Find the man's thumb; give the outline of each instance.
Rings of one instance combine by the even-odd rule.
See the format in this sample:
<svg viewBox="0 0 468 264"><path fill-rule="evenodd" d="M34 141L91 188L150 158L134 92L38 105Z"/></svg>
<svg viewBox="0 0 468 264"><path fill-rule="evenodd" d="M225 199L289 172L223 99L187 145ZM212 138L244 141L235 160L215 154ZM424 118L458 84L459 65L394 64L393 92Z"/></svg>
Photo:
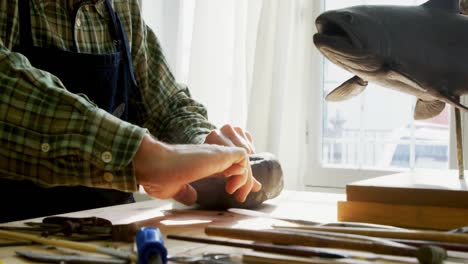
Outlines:
<svg viewBox="0 0 468 264"><path fill-rule="evenodd" d="M196 203L197 199L197 193L195 189L190 185L188 184L184 184L186 185L183 185L173 198L175 200L185 205L192 205Z"/></svg>

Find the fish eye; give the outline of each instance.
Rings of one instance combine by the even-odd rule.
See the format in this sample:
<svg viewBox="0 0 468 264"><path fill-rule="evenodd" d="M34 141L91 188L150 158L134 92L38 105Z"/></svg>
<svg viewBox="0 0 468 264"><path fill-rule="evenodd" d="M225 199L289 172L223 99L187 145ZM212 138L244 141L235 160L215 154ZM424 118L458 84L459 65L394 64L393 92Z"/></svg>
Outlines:
<svg viewBox="0 0 468 264"><path fill-rule="evenodd" d="M348 23L353 24L354 22L354 18L353 14L352 14L348 12L344 12L342 15L345 22L346 21Z"/></svg>

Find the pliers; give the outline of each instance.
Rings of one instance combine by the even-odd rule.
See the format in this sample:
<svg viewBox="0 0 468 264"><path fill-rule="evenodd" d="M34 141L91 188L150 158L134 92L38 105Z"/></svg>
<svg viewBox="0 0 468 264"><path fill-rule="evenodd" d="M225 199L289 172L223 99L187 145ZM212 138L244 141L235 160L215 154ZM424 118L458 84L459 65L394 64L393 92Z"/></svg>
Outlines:
<svg viewBox="0 0 468 264"><path fill-rule="evenodd" d="M42 222L25 222L26 227L8 226L2 226L0 229L7 230L27 232L38 232L45 237L52 235L62 234L67 237L69 237L75 234L80 235L85 235L86 237L94 240L99 239L107 239L111 237L112 233L112 224L110 221L103 218L93 217L75 218L69 217L51 216L43 219Z"/></svg>
<svg viewBox="0 0 468 264"><path fill-rule="evenodd" d="M100 264L124 264L128 263L127 260L108 258L98 257L94 257L78 255L60 255L44 253L40 253L21 251L15 251L18 256L34 261L47 263L74 264L89 264L93 263ZM207 254L204 254L201 256L186 257L182 256L168 256L168 260L177 263L204 264L237 264L237 262L233 262L228 254L218 253L211 253Z"/></svg>
<svg viewBox="0 0 468 264"><path fill-rule="evenodd" d="M81 264L94 264L92 263L101 264L125 264L129 262L126 260L114 258L109 258L89 256L77 255L61 255L44 253L40 253L21 251L14 252L19 256L33 261L49 263L72 264L76 263Z"/></svg>

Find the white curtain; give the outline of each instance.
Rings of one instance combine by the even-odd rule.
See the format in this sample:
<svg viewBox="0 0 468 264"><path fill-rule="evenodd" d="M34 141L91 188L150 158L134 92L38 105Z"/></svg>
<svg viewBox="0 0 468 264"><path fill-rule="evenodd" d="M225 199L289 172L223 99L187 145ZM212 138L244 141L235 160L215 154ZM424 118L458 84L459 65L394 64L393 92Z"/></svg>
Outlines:
<svg viewBox="0 0 468 264"><path fill-rule="evenodd" d="M253 134L257 152L272 152L279 158L283 167L287 189L301 189L306 166L307 128L307 109L312 109L307 104L312 86L312 59L314 23L313 0L145 0L143 4L143 12L148 24L157 32L176 78L189 86L193 97L207 106L209 118L218 126L228 123L244 127Z"/></svg>

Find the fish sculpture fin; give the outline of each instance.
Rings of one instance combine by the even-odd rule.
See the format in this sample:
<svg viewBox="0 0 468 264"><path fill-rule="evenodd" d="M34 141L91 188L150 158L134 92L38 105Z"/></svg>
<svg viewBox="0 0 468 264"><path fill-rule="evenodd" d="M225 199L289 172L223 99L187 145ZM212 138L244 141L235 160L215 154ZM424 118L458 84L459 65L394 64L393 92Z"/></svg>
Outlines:
<svg viewBox="0 0 468 264"><path fill-rule="evenodd" d="M454 107L459 108L459 109L464 111L468 111L468 107L464 105L463 105L457 100L453 99L453 97L448 96L440 94L441 98L440 100L444 101L445 103L449 104Z"/></svg>
<svg viewBox="0 0 468 264"><path fill-rule="evenodd" d="M367 87L368 83L369 82L365 81L359 77L358 76L354 76L345 82L328 94L325 98L326 101L336 101L334 102L342 101L346 100L358 95L359 94Z"/></svg>
<svg viewBox="0 0 468 264"><path fill-rule="evenodd" d="M460 7L459 0L430 0L421 5L427 8L436 8L440 9L445 10L448 12L459 13L460 11Z"/></svg>
<svg viewBox="0 0 468 264"><path fill-rule="evenodd" d="M418 99L415 107L414 114L414 119L417 120L428 119L437 116L444 110L446 103L438 100L432 101L425 101L421 99Z"/></svg>
<svg viewBox="0 0 468 264"><path fill-rule="evenodd" d="M410 79L410 78L399 72L397 72L393 70L389 70L386 77L391 80L399 81L400 82L407 85L408 86L418 90L425 93L426 91L427 93L427 89L422 88L418 83Z"/></svg>

